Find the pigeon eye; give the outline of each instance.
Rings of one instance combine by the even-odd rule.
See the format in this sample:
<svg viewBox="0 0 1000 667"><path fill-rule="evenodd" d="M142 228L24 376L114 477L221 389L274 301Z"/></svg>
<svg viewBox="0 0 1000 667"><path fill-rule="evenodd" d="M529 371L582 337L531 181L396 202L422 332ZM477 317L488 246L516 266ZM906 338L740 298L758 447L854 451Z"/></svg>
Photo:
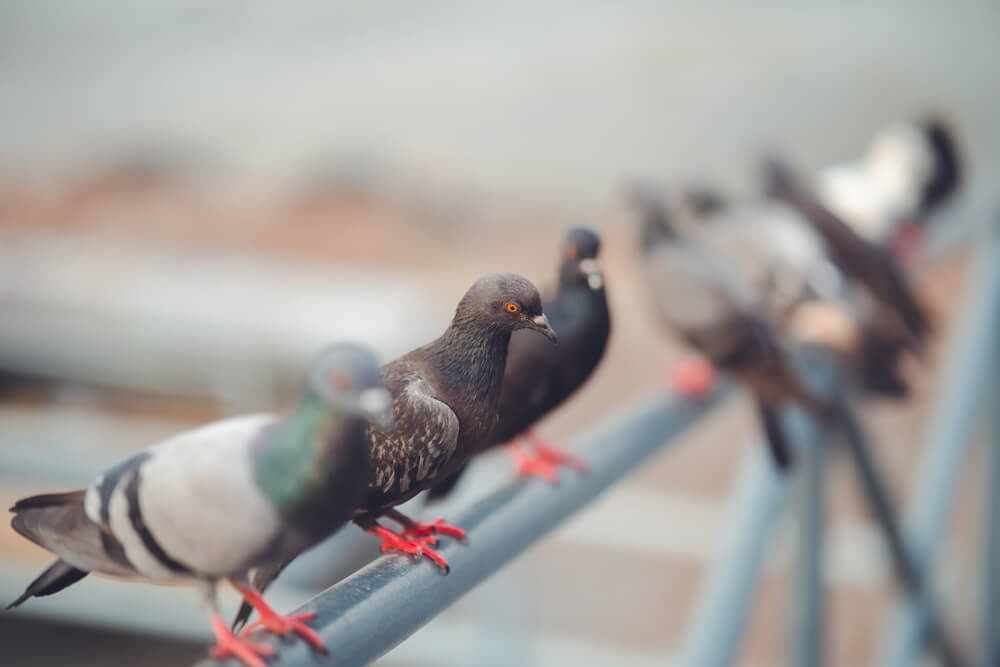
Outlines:
<svg viewBox="0 0 1000 667"><path fill-rule="evenodd" d="M509 302L504 305L506 310L511 313L515 313L519 311L519 306L514 303Z"/></svg>
<svg viewBox="0 0 1000 667"><path fill-rule="evenodd" d="M578 251L576 247L572 245L567 245L565 252L565 256L570 259L577 259L578 255Z"/></svg>
<svg viewBox="0 0 1000 667"><path fill-rule="evenodd" d="M331 375L330 380L333 387L340 391L348 391L352 386L351 380L345 373L336 372Z"/></svg>

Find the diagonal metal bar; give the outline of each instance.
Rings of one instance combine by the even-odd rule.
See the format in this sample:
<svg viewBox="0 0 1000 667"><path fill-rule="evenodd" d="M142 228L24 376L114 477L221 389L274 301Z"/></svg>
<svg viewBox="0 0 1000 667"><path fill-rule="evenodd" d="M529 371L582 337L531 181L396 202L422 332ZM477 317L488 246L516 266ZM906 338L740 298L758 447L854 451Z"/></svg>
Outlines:
<svg viewBox="0 0 1000 667"><path fill-rule="evenodd" d="M987 230L974 264L967 274L965 295L958 311L959 321L949 346L946 371L937 393L938 397L929 420L929 433L912 502L907 509L905 526L919 572L923 574L932 569L951 507L961 464L967 451L971 432L984 395L990 388L989 381L992 369L984 360L995 347L1000 336L1000 225L992 224ZM894 614L879 650L877 664L889 667L905 667L913 664L918 658L931 623L927 608L910 599Z"/></svg>
<svg viewBox="0 0 1000 667"><path fill-rule="evenodd" d="M574 450L590 462L590 471L582 475L567 472L555 488L535 479L518 482L477 503L456 520L468 533L468 545L443 539L440 553L451 563L451 572L445 575L429 562L414 563L399 555L384 556L304 604L298 611L314 611L318 615L312 624L328 646L331 664L346 667L368 664L391 649L472 588L536 542L664 446L677 442L676 436L704 416L726 390L705 401L688 401L660 394L643 398L621 411L579 439ZM271 637L264 639L278 651L268 665L316 664L319 660L302 641L287 643ZM201 666L218 664L207 660Z"/></svg>
<svg viewBox="0 0 1000 667"><path fill-rule="evenodd" d="M931 597L923 574L903 542L902 533L895 516L889 496L874 460L868 441L855 421L845 420L845 434L848 448L857 469L863 491L882 532L887 541L895 570L910 599L921 607L926 618L928 631L941 655L942 664L948 667L958 667L964 664L954 643L944 626L943 621Z"/></svg>

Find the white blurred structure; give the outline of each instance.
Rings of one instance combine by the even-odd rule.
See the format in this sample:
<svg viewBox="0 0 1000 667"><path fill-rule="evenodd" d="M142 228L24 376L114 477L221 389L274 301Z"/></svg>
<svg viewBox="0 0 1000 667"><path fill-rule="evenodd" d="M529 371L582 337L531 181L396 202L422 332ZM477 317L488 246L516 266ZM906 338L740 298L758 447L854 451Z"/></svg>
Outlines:
<svg viewBox="0 0 1000 667"><path fill-rule="evenodd" d="M288 261L213 251L97 239L81 235L29 232L0 227L0 369L36 376L128 389L211 398L236 406L267 404L299 387L303 368L322 346L337 340L356 340L371 346L380 358L386 361L439 334L451 314L426 297L429 288L413 278L381 268Z"/></svg>

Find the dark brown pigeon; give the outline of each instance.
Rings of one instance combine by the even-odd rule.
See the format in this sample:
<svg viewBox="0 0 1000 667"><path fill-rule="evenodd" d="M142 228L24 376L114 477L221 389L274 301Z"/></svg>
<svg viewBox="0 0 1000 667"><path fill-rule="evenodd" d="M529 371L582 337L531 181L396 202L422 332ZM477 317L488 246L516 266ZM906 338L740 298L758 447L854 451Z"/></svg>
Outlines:
<svg viewBox="0 0 1000 667"><path fill-rule="evenodd" d="M447 572L448 564L432 547L437 533L464 539L464 530L439 521L429 524L419 523L394 508L433 486L463 467L470 457L486 445L500 421L499 406L502 381L512 332L527 328L555 343L556 337L543 310L539 292L531 282L513 273L494 273L479 279L460 300L450 325L439 338L383 366L382 381L392 397L394 427L391 433L372 427L367 432L372 465L366 496L354 515L356 525L384 540L381 550L396 550L419 556L426 556ZM259 569L254 575L253 584L263 591L288 562ZM396 533L377 522L383 515L404 526ZM242 606L233 625L239 625L250 615L250 607Z"/></svg>
<svg viewBox="0 0 1000 667"><path fill-rule="evenodd" d="M567 232L561 248L557 288L542 296L543 308L559 338L559 344L554 346L529 332L515 332L511 338L500 400L500 422L490 447L508 442L520 474L535 474L554 482L557 475L555 465L566 463L582 471L586 467L584 462L550 446L533 433L532 426L561 404L586 382L602 359L610 333L610 320L604 277L597 262L601 240L593 229L583 226L573 226ZM428 493L430 499L444 496L451 490L463 471L459 470ZM535 457L528 454L513 440L522 437L535 448Z"/></svg>

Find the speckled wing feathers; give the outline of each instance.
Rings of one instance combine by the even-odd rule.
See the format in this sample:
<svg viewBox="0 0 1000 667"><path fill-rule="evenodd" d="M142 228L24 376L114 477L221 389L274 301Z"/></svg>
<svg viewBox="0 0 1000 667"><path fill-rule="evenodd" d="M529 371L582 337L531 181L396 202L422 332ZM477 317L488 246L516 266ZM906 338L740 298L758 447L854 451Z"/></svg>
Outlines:
<svg viewBox="0 0 1000 667"><path fill-rule="evenodd" d="M411 360L401 359L386 366L384 381L394 396L393 404L396 426L392 433L386 433L374 427L369 427L369 437L371 442L372 474L365 511L383 509L401 502L415 495L444 470L456 449L460 428L459 419L451 407L439 399L435 390L419 371L419 364Z"/></svg>

